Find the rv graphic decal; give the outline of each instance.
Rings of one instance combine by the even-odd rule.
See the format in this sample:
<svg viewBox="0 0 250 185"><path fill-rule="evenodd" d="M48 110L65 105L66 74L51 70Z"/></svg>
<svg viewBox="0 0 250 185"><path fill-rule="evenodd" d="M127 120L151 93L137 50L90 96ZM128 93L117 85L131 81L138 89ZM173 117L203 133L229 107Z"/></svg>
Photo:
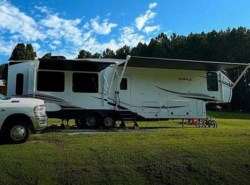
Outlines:
<svg viewBox="0 0 250 185"><path fill-rule="evenodd" d="M130 104L128 104L124 102L119 101L119 105L118 103L117 108L125 110L129 110L128 109L120 105L121 104L132 107L137 108L145 108L160 109L172 109L186 107L184 106L164 106L166 105L160 106L137 106ZM106 99L103 99L98 97L94 97L94 98L106 101L109 105L111 105L115 107L116 105L115 100L111 98ZM113 102L108 101L108 99L109 99Z"/></svg>
<svg viewBox="0 0 250 185"><path fill-rule="evenodd" d="M74 108L80 108L76 106L75 106L71 103L63 99L55 97L55 96L46 95L44 94L40 94L36 93L34 97L37 98L42 99L46 102L50 103L54 103L58 105L63 109ZM33 97L33 94L28 94L28 97Z"/></svg>
<svg viewBox="0 0 250 185"><path fill-rule="evenodd" d="M168 92L179 95L181 97L194 99L206 101L218 101L218 99L216 99L216 98L205 94L197 93L183 93L169 90L156 86L157 88L162 90Z"/></svg>

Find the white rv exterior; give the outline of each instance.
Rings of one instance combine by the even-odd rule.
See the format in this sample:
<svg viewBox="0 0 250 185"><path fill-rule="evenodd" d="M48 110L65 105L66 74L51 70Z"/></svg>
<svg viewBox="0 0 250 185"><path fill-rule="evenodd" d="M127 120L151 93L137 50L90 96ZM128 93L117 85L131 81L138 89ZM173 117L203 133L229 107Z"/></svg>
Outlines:
<svg viewBox="0 0 250 185"><path fill-rule="evenodd" d="M243 66L249 66L243 64L196 61L137 57L132 57L128 56L126 60L112 59L53 60L47 59L43 59L31 61L9 61L8 91L7 89L8 96L26 96L39 98L46 101L48 117L67 119L75 119L78 125L82 125L86 123L88 127L96 126L98 120L108 127L113 126L114 120L122 119L121 112L130 112L137 115L137 119L188 119L195 118L199 119L206 118L206 103L211 102L227 103L231 101L233 83L220 70Z"/></svg>

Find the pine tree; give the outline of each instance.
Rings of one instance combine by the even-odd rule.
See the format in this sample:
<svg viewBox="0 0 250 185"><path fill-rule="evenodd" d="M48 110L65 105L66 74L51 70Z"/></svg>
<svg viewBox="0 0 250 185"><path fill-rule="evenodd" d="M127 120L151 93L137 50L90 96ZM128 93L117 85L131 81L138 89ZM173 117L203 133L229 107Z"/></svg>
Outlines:
<svg viewBox="0 0 250 185"><path fill-rule="evenodd" d="M14 49L9 60L34 60L36 56L36 52L33 51L33 48L31 44L27 44L26 47L24 43L18 43Z"/></svg>
<svg viewBox="0 0 250 185"><path fill-rule="evenodd" d="M36 51L35 53L31 44L27 44L26 46L25 53L25 59L28 60L34 60L36 56Z"/></svg>
<svg viewBox="0 0 250 185"><path fill-rule="evenodd" d="M25 55L26 51L25 44L21 43L18 43L14 49L9 60L23 60L25 59Z"/></svg>

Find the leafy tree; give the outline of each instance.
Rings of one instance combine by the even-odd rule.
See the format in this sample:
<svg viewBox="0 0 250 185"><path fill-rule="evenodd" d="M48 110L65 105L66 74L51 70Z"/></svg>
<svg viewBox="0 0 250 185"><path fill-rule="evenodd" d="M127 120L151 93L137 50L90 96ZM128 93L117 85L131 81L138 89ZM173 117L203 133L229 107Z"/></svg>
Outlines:
<svg viewBox="0 0 250 185"><path fill-rule="evenodd" d="M43 55L42 59L50 59L52 55L52 53L47 53Z"/></svg>
<svg viewBox="0 0 250 185"><path fill-rule="evenodd" d="M77 58L80 59L87 58L91 58L92 56L90 52L85 50L81 50L79 53Z"/></svg>
<svg viewBox="0 0 250 185"><path fill-rule="evenodd" d="M114 51L108 48L104 51L103 50L103 55L102 53L103 58L115 58L115 54Z"/></svg>
<svg viewBox="0 0 250 185"><path fill-rule="evenodd" d="M3 64L1 65L0 66L0 73L1 79L5 80L5 82L7 82L8 72L8 64Z"/></svg>
<svg viewBox="0 0 250 185"><path fill-rule="evenodd" d="M96 52L93 56L92 54L92 58L100 58L101 56L101 54Z"/></svg>
<svg viewBox="0 0 250 185"><path fill-rule="evenodd" d="M140 42L136 47L132 48L131 53L131 55L136 56L147 56L147 51L148 49L146 44L144 42L144 44Z"/></svg>
<svg viewBox="0 0 250 185"><path fill-rule="evenodd" d="M116 58L121 59L125 59L127 55L130 55L131 49L130 51L130 47L125 45L126 46L124 46L116 51Z"/></svg>
<svg viewBox="0 0 250 185"><path fill-rule="evenodd" d="M1 77L2 79L7 80L7 75L8 77L7 73L8 75L8 64L1 64L0 67L0 71Z"/></svg>

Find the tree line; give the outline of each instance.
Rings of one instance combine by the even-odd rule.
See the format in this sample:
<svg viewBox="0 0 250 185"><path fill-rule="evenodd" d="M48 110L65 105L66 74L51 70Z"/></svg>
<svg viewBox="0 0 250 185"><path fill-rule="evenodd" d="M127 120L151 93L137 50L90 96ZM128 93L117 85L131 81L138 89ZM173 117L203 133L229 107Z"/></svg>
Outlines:
<svg viewBox="0 0 250 185"><path fill-rule="evenodd" d="M250 30L244 27L240 27L238 28L229 29L218 31L214 30L210 32L192 33L186 36L182 35L178 35L174 33L170 36L164 33L160 33L156 38L152 38L148 44L144 43L140 43L135 47L132 48L126 45L115 51L108 48L101 53L92 53L86 50L80 50L76 58L80 59L83 58L112 58L125 59L127 55L151 57L187 59L194 60L219 61L227 62L250 63ZM239 83L234 90L232 101L226 108L235 111L250 111L250 72L247 72L243 79ZM26 45L19 43L14 49L9 60L18 60L27 59L31 60L36 57L36 53L34 52L31 44ZM238 76L243 69L237 69L228 71L230 79L236 80ZM47 52L42 58L50 58L52 54ZM0 68L0 72L2 72L5 65L1 65Z"/></svg>

